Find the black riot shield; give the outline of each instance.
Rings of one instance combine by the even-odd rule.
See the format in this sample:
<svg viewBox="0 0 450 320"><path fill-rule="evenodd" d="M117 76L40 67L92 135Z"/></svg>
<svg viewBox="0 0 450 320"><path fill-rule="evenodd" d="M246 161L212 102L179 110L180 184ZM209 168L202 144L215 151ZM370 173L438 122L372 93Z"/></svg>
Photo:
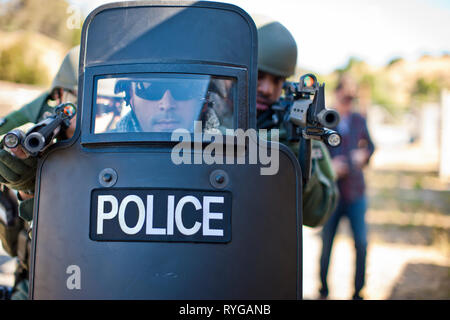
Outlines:
<svg viewBox="0 0 450 320"><path fill-rule="evenodd" d="M218 139L219 133L248 132L256 126L257 47L256 28L250 17L241 9L232 5L209 2L144 2L110 3L93 11L83 25L80 59L77 128L73 138L53 145L39 162L36 186L30 296L35 299L301 299L302 252L301 171L294 154L287 148L274 142L266 146L280 155L277 174L262 174L268 162L252 161L251 133L242 144L238 139ZM225 161L211 161L204 155L209 152L215 159L224 154ZM174 142L174 130L177 126L180 130ZM258 150L264 141L256 138Z"/></svg>

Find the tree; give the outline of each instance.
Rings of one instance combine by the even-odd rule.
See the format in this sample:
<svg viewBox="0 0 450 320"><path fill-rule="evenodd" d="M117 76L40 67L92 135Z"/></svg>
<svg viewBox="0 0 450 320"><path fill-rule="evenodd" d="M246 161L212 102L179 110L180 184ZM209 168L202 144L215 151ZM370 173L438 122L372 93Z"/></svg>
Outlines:
<svg viewBox="0 0 450 320"><path fill-rule="evenodd" d="M413 97L421 101L429 100L433 100L437 101L442 88L439 81L436 79L428 79L421 77L416 80L416 82L412 94Z"/></svg>
<svg viewBox="0 0 450 320"><path fill-rule="evenodd" d="M42 33L47 36L62 42L68 47L72 47L80 42L81 29L71 29L67 27L68 11L69 4L64 0L46 0L45 2L41 0L7 0L0 3L0 29L7 31L13 31L22 30Z"/></svg>

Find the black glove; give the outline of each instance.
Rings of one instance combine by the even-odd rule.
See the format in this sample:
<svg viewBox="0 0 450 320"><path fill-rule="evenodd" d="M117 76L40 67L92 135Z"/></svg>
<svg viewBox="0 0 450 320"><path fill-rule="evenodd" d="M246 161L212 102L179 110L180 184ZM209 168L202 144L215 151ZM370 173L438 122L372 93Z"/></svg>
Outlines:
<svg viewBox="0 0 450 320"><path fill-rule="evenodd" d="M0 183L4 184L9 188L21 191L30 192L34 192L36 175L37 159L33 157L30 157L26 159L20 159L14 156L7 151L1 148L0 153Z"/></svg>
<svg viewBox="0 0 450 320"><path fill-rule="evenodd" d="M0 192L0 240L3 247L6 252L12 257L17 256L17 241L19 232L23 229L24 224L23 220L19 218L18 213L18 205L17 200L13 199L10 195L7 189Z"/></svg>
<svg viewBox="0 0 450 320"><path fill-rule="evenodd" d="M34 200L34 198L32 198L20 202L19 207L19 217L28 222L31 222L33 218Z"/></svg>

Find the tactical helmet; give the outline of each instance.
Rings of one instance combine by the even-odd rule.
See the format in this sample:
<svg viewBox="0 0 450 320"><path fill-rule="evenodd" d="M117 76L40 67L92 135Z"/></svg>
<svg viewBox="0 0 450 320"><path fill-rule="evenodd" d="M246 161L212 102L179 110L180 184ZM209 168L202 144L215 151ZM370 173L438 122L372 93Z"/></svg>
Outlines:
<svg viewBox="0 0 450 320"><path fill-rule="evenodd" d="M78 83L78 70L80 50L80 46L76 46L69 51L66 55L52 83L51 90L52 90L58 87L68 90L77 91Z"/></svg>
<svg viewBox="0 0 450 320"><path fill-rule="evenodd" d="M274 21L268 21L261 17L256 16L255 22L257 26L258 40L258 70L264 71L278 76L285 77L292 76L295 72L297 57L297 45L292 35L281 23Z"/></svg>

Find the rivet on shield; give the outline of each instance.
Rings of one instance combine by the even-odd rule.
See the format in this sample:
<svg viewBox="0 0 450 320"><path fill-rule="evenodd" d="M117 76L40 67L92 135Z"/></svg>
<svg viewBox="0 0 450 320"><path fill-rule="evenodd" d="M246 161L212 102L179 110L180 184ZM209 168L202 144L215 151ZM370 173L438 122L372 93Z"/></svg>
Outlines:
<svg viewBox="0 0 450 320"><path fill-rule="evenodd" d="M222 189L226 187L229 183L229 177L227 173L225 171L218 169L219 170L214 170L210 175L210 182L213 187L217 189Z"/></svg>
<svg viewBox="0 0 450 320"><path fill-rule="evenodd" d="M111 168L106 168L102 170L99 175L99 183L104 187L110 187L114 186L117 181L118 176L115 170Z"/></svg>

